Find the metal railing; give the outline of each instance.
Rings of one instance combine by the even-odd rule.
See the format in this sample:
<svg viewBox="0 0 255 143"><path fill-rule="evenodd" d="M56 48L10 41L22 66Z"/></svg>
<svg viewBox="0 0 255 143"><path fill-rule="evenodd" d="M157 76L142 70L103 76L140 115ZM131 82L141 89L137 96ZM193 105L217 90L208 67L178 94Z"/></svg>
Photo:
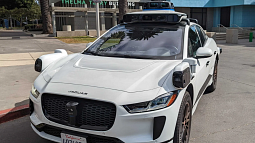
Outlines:
<svg viewBox="0 0 255 143"><path fill-rule="evenodd" d="M217 27L219 27L219 30L218 32L221 32L221 28L220 27L222 27L226 29L227 31L228 28L221 24L218 24Z"/></svg>
<svg viewBox="0 0 255 143"><path fill-rule="evenodd" d="M241 27L236 24L232 24L231 26L235 26L243 32L241 33L245 35L246 33L248 35L250 32L250 30L245 29Z"/></svg>

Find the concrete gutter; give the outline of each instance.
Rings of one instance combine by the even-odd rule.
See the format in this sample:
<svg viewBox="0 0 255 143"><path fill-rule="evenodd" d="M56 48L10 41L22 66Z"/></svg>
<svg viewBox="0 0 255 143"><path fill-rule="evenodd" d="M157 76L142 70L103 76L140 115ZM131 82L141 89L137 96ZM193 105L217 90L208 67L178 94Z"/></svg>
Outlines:
<svg viewBox="0 0 255 143"><path fill-rule="evenodd" d="M0 111L0 124L6 122L19 118L24 116L29 115L29 104L21 106L20 106L5 110Z"/></svg>

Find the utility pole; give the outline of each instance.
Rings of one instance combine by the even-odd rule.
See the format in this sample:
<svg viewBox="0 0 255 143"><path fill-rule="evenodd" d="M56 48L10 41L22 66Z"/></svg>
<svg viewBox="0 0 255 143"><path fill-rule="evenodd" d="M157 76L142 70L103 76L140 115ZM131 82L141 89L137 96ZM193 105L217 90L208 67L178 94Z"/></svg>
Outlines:
<svg viewBox="0 0 255 143"><path fill-rule="evenodd" d="M100 24L99 17L100 19L99 14L99 3L102 1L100 0L93 0L94 3L96 3L96 26L97 34L97 38L101 37L100 36Z"/></svg>
<svg viewBox="0 0 255 143"><path fill-rule="evenodd" d="M55 11L52 11L52 24L53 32L53 36L56 37L57 35L56 28L56 24ZM54 8L54 3L51 4L52 8Z"/></svg>
<svg viewBox="0 0 255 143"><path fill-rule="evenodd" d="M11 30L13 28L12 25L12 18L10 14L10 20Z"/></svg>

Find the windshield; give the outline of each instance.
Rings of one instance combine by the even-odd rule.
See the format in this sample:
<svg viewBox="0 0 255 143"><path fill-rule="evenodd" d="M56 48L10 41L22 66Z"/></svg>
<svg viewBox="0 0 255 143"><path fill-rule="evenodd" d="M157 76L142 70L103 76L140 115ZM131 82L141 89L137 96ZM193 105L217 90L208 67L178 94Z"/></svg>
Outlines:
<svg viewBox="0 0 255 143"><path fill-rule="evenodd" d="M182 59L183 32L184 27L175 25L165 24L146 24L127 24L119 25L112 29L99 39L86 50L83 54L89 54L102 56L123 57L127 58L162 59Z"/></svg>

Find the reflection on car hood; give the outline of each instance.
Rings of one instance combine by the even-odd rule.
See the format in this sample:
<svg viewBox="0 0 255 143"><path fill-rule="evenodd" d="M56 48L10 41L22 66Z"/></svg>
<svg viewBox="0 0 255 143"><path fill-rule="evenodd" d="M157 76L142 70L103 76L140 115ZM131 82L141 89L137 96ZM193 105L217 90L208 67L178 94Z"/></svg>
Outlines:
<svg viewBox="0 0 255 143"><path fill-rule="evenodd" d="M162 86L165 80L175 66L181 62L176 60L155 60L139 59L121 58L105 57L79 54L68 62L65 63L60 69L56 71L54 67L50 68L43 74L44 76L48 73L52 73L53 70L57 72L52 76L51 83L62 83L82 85L97 87L122 91L131 92L143 91L152 89L157 88Z"/></svg>

